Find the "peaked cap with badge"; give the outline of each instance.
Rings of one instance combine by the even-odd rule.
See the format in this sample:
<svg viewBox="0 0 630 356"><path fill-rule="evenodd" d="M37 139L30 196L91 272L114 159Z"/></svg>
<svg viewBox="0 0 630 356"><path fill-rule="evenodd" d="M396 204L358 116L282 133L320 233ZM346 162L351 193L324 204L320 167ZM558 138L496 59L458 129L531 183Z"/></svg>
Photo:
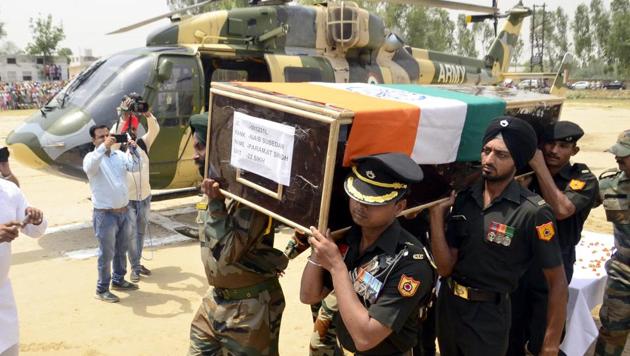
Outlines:
<svg viewBox="0 0 630 356"><path fill-rule="evenodd" d="M352 173L345 179L344 188L349 197L359 202L369 205L386 205L403 197L410 188L410 184L420 182L423 178L423 173L421 168L408 155L400 153L385 153L355 158L353 161Z"/></svg>
<svg viewBox="0 0 630 356"><path fill-rule="evenodd" d="M630 130L625 130L619 135L616 143L605 151L612 153L618 157L625 157L630 155Z"/></svg>
<svg viewBox="0 0 630 356"><path fill-rule="evenodd" d="M559 121L554 125L549 126L545 131L543 137L546 142L557 141L572 142L576 142L584 135L584 131L576 124L572 122L568 121Z"/></svg>

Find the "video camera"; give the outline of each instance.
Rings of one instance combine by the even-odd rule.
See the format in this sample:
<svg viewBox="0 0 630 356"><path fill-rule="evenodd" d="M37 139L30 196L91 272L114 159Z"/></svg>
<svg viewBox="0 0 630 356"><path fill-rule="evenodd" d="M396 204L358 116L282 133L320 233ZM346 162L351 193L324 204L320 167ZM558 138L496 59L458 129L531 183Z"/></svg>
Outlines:
<svg viewBox="0 0 630 356"><path fill-rule="evenodd" d="M140 113L144 113L148 111L148 103L144 100L142 96L134 92L123 97L121 107L122 111L126 111ZM127 99L131 99L131 103L127 105L126 103Z"/></svg>

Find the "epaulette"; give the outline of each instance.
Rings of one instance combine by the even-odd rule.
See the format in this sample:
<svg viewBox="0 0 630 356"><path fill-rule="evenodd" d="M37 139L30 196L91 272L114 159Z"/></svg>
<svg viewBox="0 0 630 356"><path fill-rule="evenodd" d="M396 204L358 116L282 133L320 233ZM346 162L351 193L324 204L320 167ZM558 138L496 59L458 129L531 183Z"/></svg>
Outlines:
<svg viewBox="0 0 630 356"><path fill-rule="evenodd" d="M540 195L536 194L531 194L533 195L527 195L525 196L526 200L530 201L532 204L538 207L544 206L546 203L546 202Z"/></svg>
<svg viewBox="0 0 630 356"><path fill-rule="evenodd" d="M591 173L591 171L587 165L582 163L574 163L572 167L572 170L578 172L582 174Z"/></svg>
<svg viewBox="0 0 630 356"><path fill-rule="evenodd" d="M614 177L621 173L621 171L616 168L611 168L602 172L599 177L600 181L602 179L609 179Z"/></svg>

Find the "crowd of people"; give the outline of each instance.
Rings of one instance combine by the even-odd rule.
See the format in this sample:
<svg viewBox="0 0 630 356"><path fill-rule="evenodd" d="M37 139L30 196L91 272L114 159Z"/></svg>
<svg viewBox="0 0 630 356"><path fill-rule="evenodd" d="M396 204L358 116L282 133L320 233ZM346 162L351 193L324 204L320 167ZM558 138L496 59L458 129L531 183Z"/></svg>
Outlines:
<svg viewBox="0 0 630 356"><path fill-rule="evenodd" d="M6 82L0 82L0 111L26 109L34 109L41 108L68 83L59 79L54 81L46 81L42 82L36 81Z"/></svg>
<svg viewBox="0 0 630 356"><path fill-rule="evenodd" d="M310 355L341 355L347 352L357 355L435 355L436 339L442 355L559 355L567 313L568 285L572 278L576 247L589 211L602 203L613 226L616 250L607 266L609 277L600 315L602 326L596 347L596 355L621 355L630 329L630 306L626 303L630 285L630 130L625 130L607 151L613 154L619 166L597 179L586 165L570 162L584 133L577 124L563 120L547 128L541 138L525 120L503 115L490 122L481 141L481 177L472 185L431 207L427 213L399 216L406 208L412 185L423 181L424 171L406 154L391 152L355 158L342 185L349 199L350 229L335 234L311 227L310 234L297 233L284 252L272 247L277 220L223 195L220 178L205 178L201 186L206 199L197 205L202 262L210 288L191 323L189 355L278 355L279 332L285 301L279 280L291 259L310 248L311 253L303 270L299 299L313 309L313 334L309 349ZM160 128L153 114L145 113L148 131L138 138L139 114L128 111L132 100L126 97L120 105L121 119L112 127L97 125L89 129L94 149L83 160L92 195L94 232L99 245L96 299L114 304L120 299L109 290L137 290L140 278L152 272L140 263L150 204L148 152ZM0 198L17 204L10 215L0 215L0 254L17 235L19 228L35 237L42 234L46 224L40 211L30 207L12 185L19 183L5 165L0 164L0 172L7 182L0 182ZM190 117L194 162L205 177L208 113ZM5 277L9 269L0 262L0 297L14 300ZM17 332L9 338L0 338L0 354L16 352ZM423 228L408 229L405 220L424 219ZM0 328L17 331L16 317ZM529 166L533 173L517 178L515 174ZM125 280L128 257L131 266L130 281ZM439 293L435 293L438 277L441 281Z"/></svg>

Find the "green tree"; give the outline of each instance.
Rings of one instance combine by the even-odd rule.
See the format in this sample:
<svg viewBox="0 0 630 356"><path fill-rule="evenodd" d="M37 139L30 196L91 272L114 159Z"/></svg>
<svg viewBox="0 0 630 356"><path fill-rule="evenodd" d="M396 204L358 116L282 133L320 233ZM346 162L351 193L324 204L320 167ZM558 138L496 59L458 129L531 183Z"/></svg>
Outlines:
<svg viewBox="0 0 630 356"><path fill-rule="evenodd" d="M73 54L72 50L69 48L65 47L58 50L57 53L60 56L62 56L66 58L68 64L70 64L71 58L71 57Z"/></svg>
<svg viewBox="0 0 630 356"><path fill-rule="evenodd" d="M488 52L495 38L494 30L493 25L490 24L484 21L481 25L482 36L481 39L483 55L485 56Z"/></svg>
<svg viewBox="0 0 630 356"><path fill-rule="evenodd" d="M612 0L611 5L611 27L608 45L608 54L612 64L616 66L617 73L626 79L630 79L630 25L630 0Z"/></svg>
<svg viewBox="0 0 630 356"><path fill-rule="evenodd" d="M518 65L523 53L524 46L524 42L521 37L519 37L516 44L513 48L513 50L511 56L511 63L515 65Z"/></svg>
<svg viewBox="0 0 630 356"><path fill-rule="evenodd" d="M20 48L15 44L16 43L9 41L5 41L0 48L0 54L7 55L23 54L25 52Z"/></svg>
<svg viewBox="0 0 630 356"><path fill-rule="evenodd" d="M549 35L548 43L550 44L548 52L547 61L549 65L548 68L552 70L556 70L566 53L569 52L569 43L566 35L568 32L568 17L562 8L558 7L555 12L553 12L551 17L554 25L550 25L551 30L545 35L546 40Z"/></svg>
<svg viewBox="0 0 630 356"><path fill-rule="evenodd" d="M188 10L186 13L191 15L198 14L208 11L228 9L235 7L246 7L248 4L248 0L221 0L192 9ZM173 11L185 8L202 2L202 0L167 0L167 6Z"/></svg>
<svg viewBox="0 0 630 356"><path fill-rule="evenodd" d="M456 54L460 55L476 57L478 54L476 47L474 30L469 30L466 21L466 15L460 14L457 19L457 33Z"/></svg>
<svg viewBox="0 0 630 356"><path fill-rule="evenodd" d="M49 57L55 54L58 45L65 37L63 27L60 23L58 26L53 25L52 15L49 14L47 17L40 17L34 20L32 17L30 20L30 27L33 34L33 41L27 45L27 52L32 55L43 55L44 59L44 63L46 63Z"/></svg>
<svg viewBox="0 0 630 356"><path fill-rule="evenodd" d="M610 35L610 15L604 7L602 0L591 0L590 7L590 21L592 33L593 45L596 54L598 58L605 58L608 45L607 43Z"/></svg>
<svg viewBox="0 0 630 356"><path fill-rule="evenodd" d="M592 51L592 35L589 17L588 8L585 4L580 4L576 10L573 24L572 24L575 52L579 60L584 64L588 63L590 59Z"/></svg>

